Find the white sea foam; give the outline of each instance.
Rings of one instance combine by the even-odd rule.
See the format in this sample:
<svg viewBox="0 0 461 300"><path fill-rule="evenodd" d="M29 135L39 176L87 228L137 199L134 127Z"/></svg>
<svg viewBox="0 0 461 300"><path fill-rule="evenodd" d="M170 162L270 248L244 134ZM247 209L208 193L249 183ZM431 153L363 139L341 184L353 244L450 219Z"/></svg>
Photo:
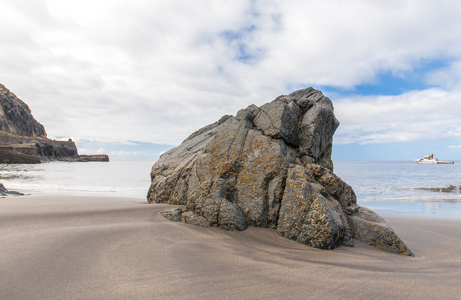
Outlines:
<svg viewBox="0 0 461 300"><path fill-rule="evenodd" d="M25 193L37 194L40 193L66 193L88 195L86 194L116 196L145 197L150 184L150 171L154 162L150 161L113 161L109 162L53 162L36 165L0 165L0 180L8 190L16 190Z"/></svg>

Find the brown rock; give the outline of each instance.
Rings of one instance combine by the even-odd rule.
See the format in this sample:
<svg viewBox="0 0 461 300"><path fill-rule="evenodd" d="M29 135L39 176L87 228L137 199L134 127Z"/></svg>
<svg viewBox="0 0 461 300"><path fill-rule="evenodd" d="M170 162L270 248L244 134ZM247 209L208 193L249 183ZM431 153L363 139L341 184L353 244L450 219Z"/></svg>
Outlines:
<svg viewBox="0 0 461 300"><path fill-rule="evenodd" d="M79 155L78 157L78 161L83 162L109 162L109 156L105 154L95 154L91 155Z"/></svg>
<svg viewBox="0 0 461 300"><path fill-rule="evenodd" d="M245 230L248 225L275 228L279 235L320 249L332 249L341 245L353 246L353 237L376 247L397 253L411 255L410 251L383 220L369 217L377 214L368 213L357 205L354 191L334 173L331 159L332 137L339 123L335 118L331 101L316 90L309 88L280 97L258 108L254 105L239 111L235 117L227 116L215 123L207 126L194 133L179 146L162 155L152 168L151 176L152 182L148 194L148 201L184 205L182 210L164 214L171 219L201 226L217 226L230 230Z"/></svg>

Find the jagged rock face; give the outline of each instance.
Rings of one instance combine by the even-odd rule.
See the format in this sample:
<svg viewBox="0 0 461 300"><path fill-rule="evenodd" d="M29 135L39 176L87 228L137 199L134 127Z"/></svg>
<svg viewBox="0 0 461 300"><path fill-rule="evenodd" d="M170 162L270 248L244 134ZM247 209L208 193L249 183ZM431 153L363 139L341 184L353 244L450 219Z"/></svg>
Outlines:
<svg viewBox="0 0 461 300"><path fill-rule="evenodd" d="M148 202L166 203L184 206L162 214L169 219L207 227L218 226L228 230L245 230L249 225L274 228L279 235L317 248L332 249L341 245L352 246L355 238L392 252L410 255L410 251L383 220L373 212L357 206L355 194L351 187L333 173L333 164L331 159L332 137L339 123L335 118L331 101L320 92L311 87L280 97L260 107L253 105L239 111L235 117L228 116L195 132L179 146L162 155L152 168L151 176L152 182L148 194Z"/></svg>
<svg viewBox="0 0 461 300"><path fill-rule="evenodd" d="M18 98L4 86L0 83L0 130L12 134L30 137L46 137L46 133L43 125L38 122L34 119L28 106L23 101Z"/></svg>

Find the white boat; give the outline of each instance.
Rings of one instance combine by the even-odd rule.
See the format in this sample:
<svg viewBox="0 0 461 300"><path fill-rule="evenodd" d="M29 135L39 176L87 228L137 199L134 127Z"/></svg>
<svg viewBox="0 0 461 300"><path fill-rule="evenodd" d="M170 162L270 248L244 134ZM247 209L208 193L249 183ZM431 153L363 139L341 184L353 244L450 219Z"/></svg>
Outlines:
<svg viewBox="0 0 461 300"><path fill-rule="evenodd" d="M436 158L434 160L434 158L433 154L432 154L428 156L424 156L422 159L416 160L415 161L416 163L421 164L454 164L454 162L452 161L441 161Z"/></svg>

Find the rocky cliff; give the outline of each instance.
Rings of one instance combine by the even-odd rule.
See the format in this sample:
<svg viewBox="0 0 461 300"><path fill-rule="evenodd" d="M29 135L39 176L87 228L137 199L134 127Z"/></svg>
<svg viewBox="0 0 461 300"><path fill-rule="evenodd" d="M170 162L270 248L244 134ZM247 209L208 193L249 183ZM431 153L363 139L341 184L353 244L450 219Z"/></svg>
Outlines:
<svg viewBox="0 0 461 300"><path fill-rule="evenodd" d="M7 89L4 85L0 84L0 131L1 131L15 135L30 137L37 137L46 138L46 133L43 125L38 122L34 119L28 106L14 94Z"/></svg>
<svg viewBox="0 0 461 300"><path fill-rule="evenodd" d="M396 253L412 255L410 251L381 217L370 210L357 205L355 193L350 186L333 173L333 164L331 157L333 135L339 124L334 115L332 102L319 91L309 88L280 97L260 107L253 105L239 111L236 116L225 116L218 121L195 132L179 146L162 155L152 168L148 202L168 203L182 206L162 213L169 219L201 226L218 226L228 230L245 230L249 225L274 228L282 236L316 248L332 249L341 245L352 246L354 238L379 248Z"/></svg>
<svg viewBox="0 0 461 300"><path fill-rule="evenodd" d="M48 139L44 126L35 120L31 113L30 107L0 83L0 163L39 163L43 161L55 160L78 161L108 161L108 155L84 156L80 158L75 144L72 140L64 141L59 141Z"/></svg>

